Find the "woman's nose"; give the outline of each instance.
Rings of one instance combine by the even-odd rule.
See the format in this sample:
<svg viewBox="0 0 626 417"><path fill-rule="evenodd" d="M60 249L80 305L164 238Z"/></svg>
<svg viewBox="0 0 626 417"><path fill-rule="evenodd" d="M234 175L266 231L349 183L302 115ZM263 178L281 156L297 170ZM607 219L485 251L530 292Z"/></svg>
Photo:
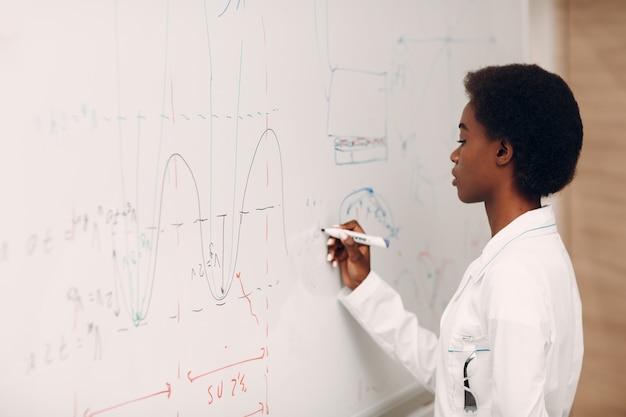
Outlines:
<svg viewBox="0 0 626 417"><path fill-rule="evenodd" d="M450 155L450 160L454 163L456 164L458 161L458 152L459 148L457 147Z"/></svg>

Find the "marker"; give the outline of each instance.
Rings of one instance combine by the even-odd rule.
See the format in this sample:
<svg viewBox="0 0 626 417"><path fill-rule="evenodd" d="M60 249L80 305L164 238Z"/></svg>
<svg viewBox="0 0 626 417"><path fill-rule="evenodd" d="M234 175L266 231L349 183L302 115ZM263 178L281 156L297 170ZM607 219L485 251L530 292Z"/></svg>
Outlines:
<svg viewBox="0 0 626 417"><path fill-rule="evenodd" d="M354 241L360 244L373 246L377 246L387 248L389 247L389 240L382 238L383 237L372 236L344 229L338 228L322 228L321 231L334 238L340 239L340 234L343 233L353 238Z"/></svg>

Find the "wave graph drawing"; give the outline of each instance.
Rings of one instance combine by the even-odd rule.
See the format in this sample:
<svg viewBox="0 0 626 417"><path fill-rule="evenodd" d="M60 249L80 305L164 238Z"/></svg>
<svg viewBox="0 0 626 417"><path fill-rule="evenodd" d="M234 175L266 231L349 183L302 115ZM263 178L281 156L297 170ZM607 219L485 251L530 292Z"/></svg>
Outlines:
<svg viewBox="0 0 626 417"><path fill-rule="evenodd" d="M256 100L267 95L267 85L257 91L242 91L242 80L255 79L258 74L256 62L245 60L244 45L266 49L265 29L262 17L253 21L252 25L231 38L211 39L210 33L223 25L230 25L234 21L246 21L245 16L237 13L245 4L226 2L218 11L205 0L192 5L167 2L153 10L161 19L157 26L156 46L138 62L136 52L145 46L140 38L130 42L119 42L134 23L128 18L140 4L119 4L114 10L118 113L123 114L122 106L131 106L126 101L128 91L119 87L126 85L134 89L152 92L152 112L162 115L154 124L141 111L137 118L135 143L126 139L131 132L130 117L118 117L119 155L121 171L122 206L132 206L133 216L125 216L113 231L113 257L116 298L135 327L145 324L158 282L175 281L190 274L193 282L202 277L206 290L203 300L216 300L218 305L224 304L244 259L247 264L262 259L253 253L242 259L242 250L248 242L268 233L282 228L281 245L286 253L282 157L278 137L269 124L269 113L265 112L264 128L254 148L245 179L238 166L244 136L254 135L251 125L242 126L242 92ZM207 141L197 142L209 155L187 154L179 145L193 138L174 138L169 135L178 127L175 108L184 108L181 120L189 121L185 115L194 112L205 116L195 124ZM149 79L140 72L121 71L136 61L137 68L151 67L162 68L162 75ZM199 52L193 65L179 65L180 44ZM143 160L155 163L155 176L146 175ZM266 107L268 103L260 99L251 104L258 109ZM215 103L213 97L220 92L230 97ZM215 141L219 122L219 135L234 141ZM269 260L265 259L265 264L253 272L265 269L267 274ZM153 181L154 193L144 187ZM156 142L146 142L147 137L154 137ZM263 152L266 157L265 166L260 156ZM217 114L231 114L224 119ZM214 196L220 199L214 207ZM203 182L199 172L208 179ZM265 85L268 78L265 67ZM187 100L174 100L182 96Z"/></svg>
<svg viewBox="0 0 626 417"><path fill-rule="evenodd" d="M126 312L136 326L140 324L147 318L160 267L159 260L168 252L163 253L162 239L168 235L173 235L183 227L195 229L198 254L202 265L207 265L208 270L203 274L212 299L223 302L228 295L235 279L240 262L239 255L246 221L252 214L271 211L279 213L273 217L281 223L277 227L282 228L282 234L279 238L286 254L287 250L285 231L283 171L282 157L278 138L274 130L266 129L258 140L249 166L238 213L231 213L236 224L236 232L231 241L233 257L227 260L227 245L223 240L219 243L209 241L207 245L206 229L203 224L209 220L203 212L199 183L190 164L180 153L174 153L168 158L164 169L161 183L156 225L152 227L156 232L152 243L148 240L140 238L146 251L152 251L152 265L149 265L149 272L142 282L140 274L142 260L146 258L145 254L139 256L131 262L128 255L120 257L117 252L114 238L114 256L116 267L116 287L121 289L122 301ZM177 221L168 223L165 218L175 207L169 207L168 200L174 191L185 187L185 205L194 209L185 208L185 219L180 219L180 214L175 214ZM264 167L258 157L263 150L266 156L275 160L277 164L272 169L267 159ZM251 199L250 193L257 190L255 181L263 180L265 189L254 195L259 201ZM222 219L222 234L225 234L224 218L228 215L221 214L214 217ZM277 175L277 179L269 181L271 171ZM223 253L221 260L215 253ZM127 232L123 231L115 235L120 236ZM125 274L128 279L122 279Z"/></svg>

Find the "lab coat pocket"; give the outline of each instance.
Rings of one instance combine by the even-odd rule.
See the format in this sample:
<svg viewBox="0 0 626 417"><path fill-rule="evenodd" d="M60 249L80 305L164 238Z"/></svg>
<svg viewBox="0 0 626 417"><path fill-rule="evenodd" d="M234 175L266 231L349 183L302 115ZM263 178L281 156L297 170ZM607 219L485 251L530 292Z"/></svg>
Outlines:
<svg viewBox="0 0 626 417"><path fill-rule="evenodd" d="M448 351L448 368L447 373L450 399L456 411L463 411L463 415L488 416L492 401L491 379L492 375L492 363L491 350L487 336L460 335L451 339Z"/></svg>

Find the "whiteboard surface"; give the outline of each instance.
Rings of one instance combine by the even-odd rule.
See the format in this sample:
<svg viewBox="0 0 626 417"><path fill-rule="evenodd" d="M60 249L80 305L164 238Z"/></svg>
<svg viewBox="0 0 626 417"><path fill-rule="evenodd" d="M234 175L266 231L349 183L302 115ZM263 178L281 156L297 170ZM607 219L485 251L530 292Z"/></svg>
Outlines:
<svg viewBox="0 0 626 417"><path fill-rule="evenodd" d="M294 1L147 1L26 1L2 6L0 21L0 174L3 198L0 214L0 415L115 416L273 415L326 416L375 415L424 389L378 348L338 304L339 276L325 261L325 237L319 229L356 217L368 232L390 239L390 249L372 248L373 267L401 292L407 308L418 313L423 325L437 331L439 317L464 270L490 236L482 207L459 204L451 180L449 155L456 145L458 117L465 102L461 81L466 71L485 65L523 60L523 2L487 0L413 1L394 0Z"/></svg>

